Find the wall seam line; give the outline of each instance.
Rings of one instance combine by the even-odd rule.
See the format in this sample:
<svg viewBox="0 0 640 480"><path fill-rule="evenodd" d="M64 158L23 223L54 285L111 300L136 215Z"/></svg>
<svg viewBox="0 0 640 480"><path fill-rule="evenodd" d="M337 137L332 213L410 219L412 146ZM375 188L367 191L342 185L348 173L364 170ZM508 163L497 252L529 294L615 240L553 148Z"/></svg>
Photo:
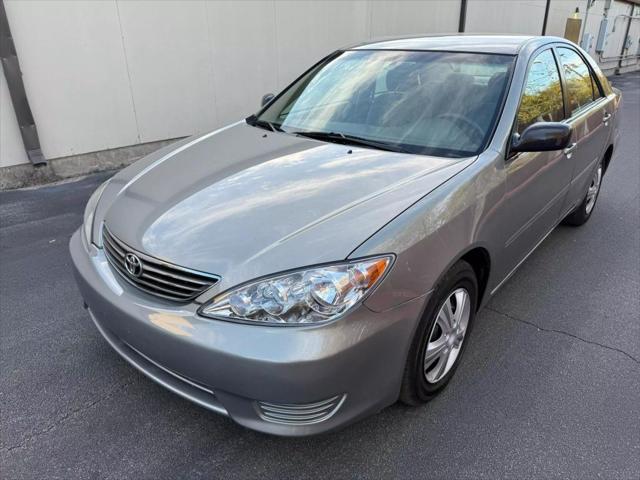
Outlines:
<svg viewBox="0 0 640 480"><path fill-rule="evenodd" d="M207 31L208 46L209 56L208 54L209 64L209 68L211 79L211 84L213 85L212 98L214 117L214 129L219 128L221 124L216 93L217 89L216 82L216 76L214 64L215 49L210 14L207 1L203 0L203 4Z"/></svg>
<svg viewBox="0 0 640 480"><path fill-rule="evenodd" d="M368 16L368 38L369 40L373 39L373 11L374 7L373 4L373 0L369 0L367 4Z"/></svg>
<svg viewBox="0 0 640 480"><path fill-rule="evenodd" d="M114 0L118 20L118 24L120 32L121 41L125 63L125 69L126 69L129 86L129 90L136 129L138 144L142 143L141 135L135 102L129 64L128 59L121 19L118 2L118 0Z"/></svg>
<svg viewBox="0 0 640 480"><path fill-rule="evenodd" d="M277 17L276 4L275 0L272 0L273 23L274 33L275 52L274 53L275 58L276 82L276 90L281 90L281 83L279 63L279 54L278 56L279 49L278 40Z"/></svg>

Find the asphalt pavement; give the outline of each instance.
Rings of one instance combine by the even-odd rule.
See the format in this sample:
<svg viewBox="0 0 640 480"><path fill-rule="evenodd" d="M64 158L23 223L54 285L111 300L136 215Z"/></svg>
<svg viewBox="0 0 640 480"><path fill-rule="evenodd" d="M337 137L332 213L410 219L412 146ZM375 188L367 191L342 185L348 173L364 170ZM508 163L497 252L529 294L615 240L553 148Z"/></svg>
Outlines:
<svg viewBox="0 0 640 480"><path fill-rule="evenodd" d="M310 438L285 439L252 432L168 392L134 370L107 345L88 318L73 279L67 245L73 231L81 224L84 205L92 190L110 174L101 174L64 184L0 193L0 479L150 478L503 478L575 478L640 479L640 74L615 77L613 83L623 90L623 135L603 184L603 189L591 220L583 228L559 227L520 268L479 315L465 357L448 389L433 402L417 409L396 405L338 432Z"/></svg>

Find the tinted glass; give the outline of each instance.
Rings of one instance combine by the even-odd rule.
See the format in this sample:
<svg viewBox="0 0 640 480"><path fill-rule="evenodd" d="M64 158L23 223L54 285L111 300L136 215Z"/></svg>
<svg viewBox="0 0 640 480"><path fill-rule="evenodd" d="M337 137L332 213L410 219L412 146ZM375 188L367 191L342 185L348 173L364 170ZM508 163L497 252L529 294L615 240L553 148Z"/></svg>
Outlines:
<svg viewBox="0 0 640 480"><path fill-rule="evenodd" d="M538 55L531 64L528 74L517 118L517 132L521 133L529 126L538 122L555 122L563 120L564 116L562 91L558 69L551 50L546 50Z"/></svg>
<svg viewBox="0 0 640 480"><path fill-rule="evenodd" d="M570 114L572 115L579 110L590 103L594 100L593 85L589 69L581 57L573 50L566 48L558 48L558 52L560 57L560 63L563 69L566 82Z"/></svg>
<svg viewBox="0 0 640 480"><path fill-rule="evenodd" d="M332 132L377 142L413 153L457 157L478 154L492 133L507 86L514 57L502 55L437 52L381 51L357 50L344 52L316 67L301 78L263 112L258 118L286 132Z"/></svg>

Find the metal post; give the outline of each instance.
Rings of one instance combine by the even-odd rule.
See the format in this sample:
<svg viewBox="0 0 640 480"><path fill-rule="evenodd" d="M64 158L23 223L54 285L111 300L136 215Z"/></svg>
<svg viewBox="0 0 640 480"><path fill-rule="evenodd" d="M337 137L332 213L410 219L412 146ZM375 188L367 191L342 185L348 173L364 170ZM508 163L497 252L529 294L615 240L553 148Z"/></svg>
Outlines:
<svg viewBox="0 0 640 480"><path fill-rule="evenodd" d="M460 8L459 25L458 32L460 33L465 32L466 17L467 7L467 0L461 0Z"/></svg>
<svg viewBox="0 0 640 480"><path fill-rule="evenodd" d="M28 101L24 87L23 79L10 30L3 1L0 1L0 57L9 92L16 116L27 155L33 165L46 165L47 162L42 153L36 127Z"/></svg>
<svg viewBox="0 0 640 480"><path fill-rule="evenodd" d="M548 18L550 7L551 0L546 0L546 3L544 17L542 31L541 35L543 36L546 35L547 24L548 22Z"/></svg>
<svg viewBox="0 0 640 480"><path fill-rule="evenodd" d="M621 70L623 66L623 62L625 59L625 53L627 41L629 34L631 23L633 19L633 15L635 7L635 4L631 3L630 6L631 8L625 32L622 43L622 46L620 54L620 59L618 63L618 68L616 72L619 76Z"/></svg>

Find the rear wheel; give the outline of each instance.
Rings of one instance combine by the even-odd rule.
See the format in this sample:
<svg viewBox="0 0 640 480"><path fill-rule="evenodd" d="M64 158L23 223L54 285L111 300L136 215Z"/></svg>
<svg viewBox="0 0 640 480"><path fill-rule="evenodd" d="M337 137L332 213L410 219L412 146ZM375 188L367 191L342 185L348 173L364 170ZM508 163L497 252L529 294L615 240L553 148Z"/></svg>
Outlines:
<svg viewBox="0 0 640 480"><path fill-rule="evenodd" d="M400 396L402 402L411 405L416 405L427 402L441 391L453 376L462 356L475 315L477 298L477 280L473 269L466 261L460 261L453 266L436 287L418 327L406 364Z"/></svg>
<svg viewBox="0 0 640 480"><path fill-rule="evenodd" d="M602 178L604 170L604 165L602 161L600 161L594 172L583 201L578 207L563 220L563 223L574 226L578 226L582 225L588 221L594 209L600 190Z"/></svg>

